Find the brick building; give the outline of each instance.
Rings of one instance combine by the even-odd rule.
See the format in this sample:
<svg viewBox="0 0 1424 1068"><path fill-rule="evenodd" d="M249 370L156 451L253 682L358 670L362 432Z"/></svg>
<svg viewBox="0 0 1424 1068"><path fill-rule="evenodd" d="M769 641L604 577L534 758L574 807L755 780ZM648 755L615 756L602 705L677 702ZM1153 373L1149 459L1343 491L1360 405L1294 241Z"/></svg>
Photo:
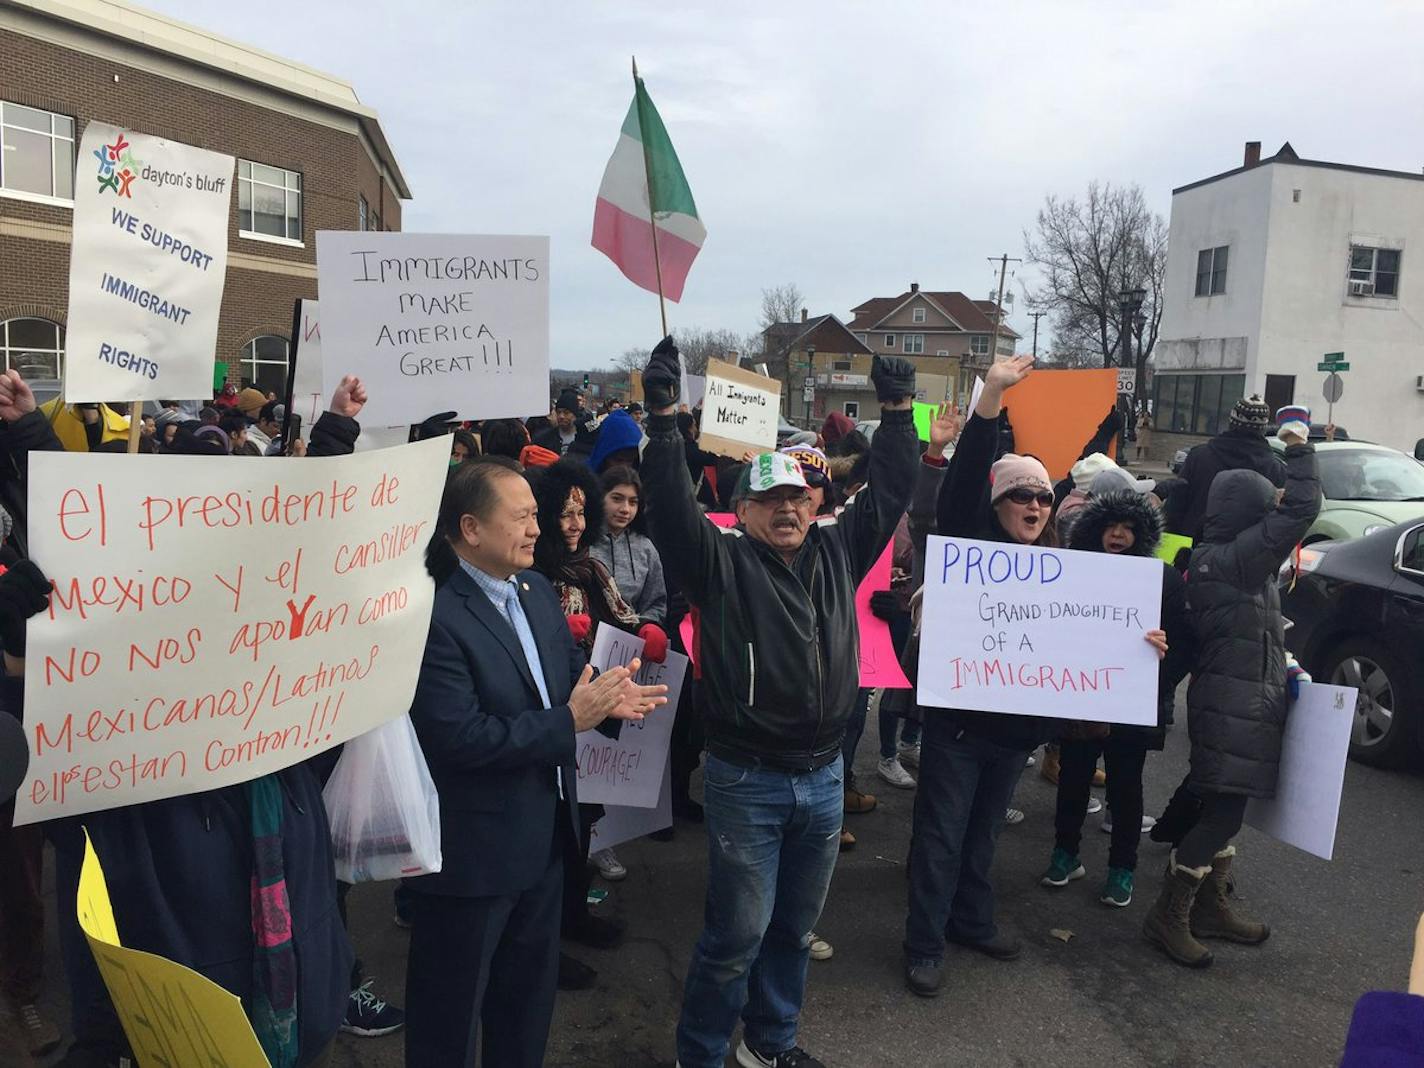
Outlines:
<svg viewBox="0 0 1424 1068"><path fill-rule="evenodd" d="M228 262L215 361L228 364L228 381L280 391L285 379L294 299L316 297L316 230L399 229L408 188L374 110L360 103L351 85L331 76L116 0L7 0L0 4L0 136L0 368L18 367L30 379L58 378L62 372L76 152L86 124L92 119L233 155L238 161L231 207Z"/></svg>

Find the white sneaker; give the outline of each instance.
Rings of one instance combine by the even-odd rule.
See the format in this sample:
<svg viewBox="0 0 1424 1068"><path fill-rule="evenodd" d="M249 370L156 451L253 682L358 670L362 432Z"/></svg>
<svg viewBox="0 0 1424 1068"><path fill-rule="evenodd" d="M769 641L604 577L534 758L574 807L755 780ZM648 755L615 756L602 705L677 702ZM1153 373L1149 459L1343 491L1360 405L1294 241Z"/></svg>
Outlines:
<svg viewBox="0 0 1424 1068"><path fill-rule="evenodd" d="M913 789L916 785L916 781L902 766L898 758L880 758L877 767L877 772L880 778L896 788L905 789Z"/></svg>
<svg viewBox="0 0 1424 1068"><path fill-rule="evenodd" d="M1022 823L1025 818L1025 813L1021 810L1014 808L1007 808L1005 816L1005 823L1010 826L1014 826Z"/></svg>
<svg viewBox="0 0 1424 1068"><path fill-rule="evenodd" d="M1094 814L1103 810L1103 802L1098 798L1094 796L1090 796L1087 809L1087 814Z"/></svg>
<svg viewBox="0 0 1424 1068"><path fill-rule="evenodd" d="M812 960L821 961L830 959L834 954L833 946L826 940L812 931L810 938L809 954Z"/></svg>
<svg viewBox="0 0 1424 1068"><path fill-rule="evenodd" d="M627 869L620 861L612 849L608 848L594 854L593 859L600 873L605 880L612 881L619 881L627 877Z"/></svg>
<svg viewBox="0 0 1424 1068"><path fill-rule="evenodd" d="M1157 819L1149 815L1144 815L1142 820L1141 833L1147 833L1157 824ZM1103 833L1111 834L1113 830L1112 815L1109 809L1105 814L1101 826Z"/></svg>
<svg viewBox="0 0 1424 1068"><path fill-rule="evenodd" d="M920 762L921 748L919 743L913 744L900 744L897 748L897 758L902 766L906 768L918 768Z"/></svg>

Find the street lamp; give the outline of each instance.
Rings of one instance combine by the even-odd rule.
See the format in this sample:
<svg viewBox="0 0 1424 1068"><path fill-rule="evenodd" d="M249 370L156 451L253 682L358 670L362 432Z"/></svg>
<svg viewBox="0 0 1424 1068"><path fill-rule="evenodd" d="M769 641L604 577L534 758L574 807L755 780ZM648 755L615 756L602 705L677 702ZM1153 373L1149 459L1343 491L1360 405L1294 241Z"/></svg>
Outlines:
<svg viewBox="0 0 1424 1068"><path fill-rule="evenodd" d="M1141 311L1146 295L1144 288L1123 289L1119 294L1120 328L1120 341L1119 366L1128 367L1131 353L1131 341L1134 320ZM1106 366L1112 366L1109 362Z"/></svg>
<svg viewBox="0 0 1424 1068"><path fill-rule="evenodd" d="M809 429L811 423L811 395L809 391L815 387L805 387L803 381L803 398L805 410L804 421ZM814 345L809 345L806 350L807 360L807 369L806 378L811 379L814 375L814 361L815 349Z"/></svg>

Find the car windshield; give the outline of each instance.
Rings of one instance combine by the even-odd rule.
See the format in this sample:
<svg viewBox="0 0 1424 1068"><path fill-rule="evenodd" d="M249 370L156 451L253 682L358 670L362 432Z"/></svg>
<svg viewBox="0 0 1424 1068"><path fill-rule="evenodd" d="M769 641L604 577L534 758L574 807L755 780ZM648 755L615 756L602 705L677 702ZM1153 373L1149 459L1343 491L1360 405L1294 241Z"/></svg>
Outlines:
<svg viewBox="0 0 1424 1068"><path fill-rule="evenodd" d="M1392 451L1356 449L1319 450L1317 454L1324 495L1331 500L1379 501L1383 502L1424 501L1424 466L1402 453Z"/></svg>

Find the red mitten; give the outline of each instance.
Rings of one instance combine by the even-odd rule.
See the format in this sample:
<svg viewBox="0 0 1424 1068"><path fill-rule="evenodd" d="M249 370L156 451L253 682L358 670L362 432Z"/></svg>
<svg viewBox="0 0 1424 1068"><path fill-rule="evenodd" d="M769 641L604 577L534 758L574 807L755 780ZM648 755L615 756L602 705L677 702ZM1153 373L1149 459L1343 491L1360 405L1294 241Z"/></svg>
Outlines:
<svg viewBox="0 0 1424 1068"><path fill-rule="evenodd" d="M656 663L661 663L665 661L668 648L668 638L666 632L656 624L646 622L637 632L639 637L643 638L645 643L642 658L645 662Z"/></svg>
<svg viewBox="0 0 1424 1068"><path fill-rule="evenodd" d="M582 644L588 637L592 628L592 618L587 614L576 614L566 616L566 621L575 644Z"/></svg>

